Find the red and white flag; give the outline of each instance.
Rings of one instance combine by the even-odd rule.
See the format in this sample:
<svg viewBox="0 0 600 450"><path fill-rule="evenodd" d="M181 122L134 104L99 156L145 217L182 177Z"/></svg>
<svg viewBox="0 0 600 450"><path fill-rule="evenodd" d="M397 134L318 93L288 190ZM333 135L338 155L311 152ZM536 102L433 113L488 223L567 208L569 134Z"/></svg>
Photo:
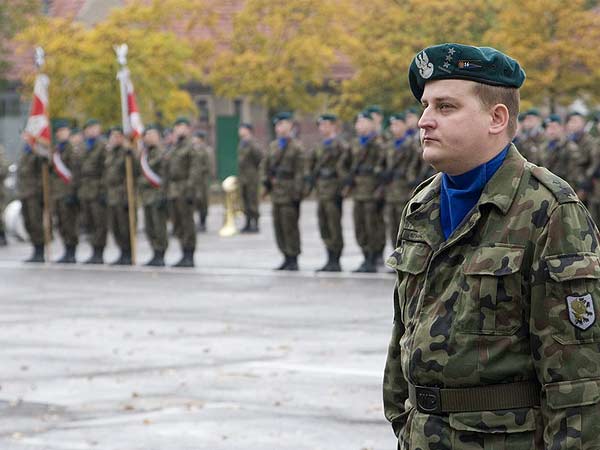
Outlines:
<svg viewBox="0 0 600 450"><path fill-rule="evenodd" d="M123 129L124 133L134 139L138 139L142 136L144 129L136 102L134 89L130 77L130 73L127 67L123 67L119 72L117 76L120 82L122 105Z"/></svg>
<svg viewBox="0 0 600 450"><path fill-rule="evenodd" d="M51 134L48 110L48 94L49 78L44 74L37 74L34 85L34 94L30 114L26 124L25 131L29 136L29 143L32 147L37 143L47 146L50 144Z"/></svg>

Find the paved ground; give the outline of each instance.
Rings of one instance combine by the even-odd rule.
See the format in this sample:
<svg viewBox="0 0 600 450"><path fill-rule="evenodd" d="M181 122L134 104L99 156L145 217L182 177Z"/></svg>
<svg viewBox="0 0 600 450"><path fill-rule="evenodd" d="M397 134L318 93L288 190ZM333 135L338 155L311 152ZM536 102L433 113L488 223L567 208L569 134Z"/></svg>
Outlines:
<svg viewBox="0 0 600 450"><path fill-rule="evenodd" d="M0 252L0 367L0 449L201 450L205 449L318 450L395 449L392 431L383 418L381 402L381 377L391 325L391 294L394 278L386 273L359 276L348 272L327 276L315 275L314 270L323 263L323 251L317 234L314 203L305 202L302 212L303 252L300 273L282 274L270 270L281 261L273 241L268 205L263 205L262 234L219 239L217 232L221 222L221 208L212 208L208 234L199 235L196 270L72 266L67 268L49 264L32 267L19 262L30 253L28 245L15 243ZM349 206L345 212L347 246L342 262L349 271L361 262L353 237ZM141 238L139 259L143 262L151 255L146 243ZM176 261L180 252L174 242L167 255L168 262ZM77 257L83 260L90 252L83 243ZM60 256L60 244L54 244L52 259ZM106 252L109 260L118 256L113 246Z"/></svg>

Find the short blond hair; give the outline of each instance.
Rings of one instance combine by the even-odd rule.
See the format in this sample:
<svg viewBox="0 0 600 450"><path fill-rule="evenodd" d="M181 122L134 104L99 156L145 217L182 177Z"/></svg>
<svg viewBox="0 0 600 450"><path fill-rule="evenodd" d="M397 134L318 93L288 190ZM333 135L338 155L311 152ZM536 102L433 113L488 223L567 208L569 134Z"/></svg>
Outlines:
<svg viewBox="0 0 600 450"><path fill-rule="evenodd" d="M484 107L489 109L498 104L503 104L507 107L509 114L509 118L507 132L511 140L516 135L517 127L517 122L520 106L520 94L518 89L510 87L488 85L481 83L475 83L474 92Z"/></svg>

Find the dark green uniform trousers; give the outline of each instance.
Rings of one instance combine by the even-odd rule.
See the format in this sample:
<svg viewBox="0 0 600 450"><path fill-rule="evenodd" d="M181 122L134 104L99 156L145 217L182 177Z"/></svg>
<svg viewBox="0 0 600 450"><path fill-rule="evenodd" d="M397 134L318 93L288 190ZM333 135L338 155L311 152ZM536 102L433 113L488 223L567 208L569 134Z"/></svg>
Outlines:
<svg viewBox="0 0 600 450"><path fill-rule="evenodd" d="M243 208L245 216L250 219L259 219L259 200L258 181L254 181L252 182L247 182L241 183L240 188L240 194L243 205Z"/></svg>
<svg viewBox="0 0 600 450"><path fill-rule="evenodd" d="M79 219L79 208L77 204L69 204L63 199L57 199L54 203L54 212L56 215L59 233L63 241L66 246L78 246Z"/></svg>
<svg viewBox="0 0 600 450"><path fill-rule="evenodd" d="M107 207L105 203L98 200L83 200L81 203L83 221L90 236L90 243L95 248L104 248L106 244L108 222L107 215Z"/></svg>
<svg viewBox="0 0 600 450"><path fill-rule="evenodd" d="M339 255L342 251L344 243L343 238L341 221L342 215L342 202L334 200L319 200L317 213L320 232L322 238L327 249L332 252Z"/></svg>
<svg viewBox="0 0 600 450"><path fill-rule="evenodd" d="M376 247L374 251L381 253L385 250L386 236L385 211L385 202L382 198L381 200L376 200L377 209L376 207L376 231L375 235L376 243Z"/></svg>
<svg viewBox="0 0 600 450"><path fill-rule="evenodd" d="M116 242L120 249L128 251L131 249L131 245L129 229L129 218L128 207L125 205L111 205L109 208L109 220L111 232L112 232Z"/></svg>
<svg viewBox="0 0 600 450"><path fill-rule="evenodd" d="M43 202L41 197L29 197L25 199L21 199L21 205L22 203L21 211L27 233L28 233L32 244L36 246L44 245L43 211Z"/></svg>
<svg viewBox="0 0 600 450"><path fill-rule="evenodd" d="M278 247L283 254L288 257L297 257L300 253L299 211L299 205L292 203L273 203L273 223Z"/></svg>
<svg viewBox="0 0 600 450"><path fill-rule="evenodd" d="M390 242L391 242L392 248L396 248L397 235L403 210L407 202L387 202L386 205L388 222Z"/></svg>
<svg viewBox="0 0 600 450"><path fill-rule="evenodd" d="M380 238L378 234L380 231L380 219L376 200L354 200L353 216L354 222L356 240L364 254L373 253L380 251Z"/></svg>
<svg viewBox="0 0 600 450"><path fill-rule="evenodd" d="M159 202L144 206L145 227L145 231L148 239L154 251L165 251L168 243L167 232L167 222L168 214L167 207Z"/></svg>
<svg viewBox="0 0 600 450"><path fill-rule="evenodd" d="M179 240L183 249L191 250L195 250L196 244L196 233L194 219L194 204L189 202L184 198L176 198L171 200L171 210L174 233Z"/></svg>

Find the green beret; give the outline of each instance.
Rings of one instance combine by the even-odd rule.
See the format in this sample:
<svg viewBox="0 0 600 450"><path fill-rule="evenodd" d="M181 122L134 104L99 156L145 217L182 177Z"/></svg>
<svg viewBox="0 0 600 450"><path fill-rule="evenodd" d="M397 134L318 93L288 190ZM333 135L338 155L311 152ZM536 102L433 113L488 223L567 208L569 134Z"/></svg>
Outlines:
<svg viewBox="0 0 600 450"><path fill-rule="evenodd" d="M81 132L81 129L78 127L74 127L72 128L71 129L71 134L77 134Z"/></svg>
<svg viewBox="0 0 600 450"><path fill-rule="evenodd" d="M531 115L534 116L539 117L541 116L540 111L536 108L531 108L524 113L524 117Z"/></svg>
<svg viewBox="0 0 600 450"><path fill-rule="evenodd" d="M357 119L362 118L363 118L367 119L372 120L372 118L370 112L363 110L358 113L356 117Z"/></svg>
<svg viewBox="0 0 600 450"><path fill-rule="evenodd" d="M99 125L100 123L97 119L91 118L87 120L84 125L84 129L85 129L91 126L95 125Z"/></svg>
<svg viewBox="0 0 600 450"><path fill-rule="evenodd" d="M206 132L203 130L197 130L194 134L194 136L199 138L204 139L206 138Z"/></svg>
<svg viewBox="0 0 600 450"><path fill-rule="evenodd" d="M160 133L160 127L156 124L149 124L145 126L144 130L144 134L146 134L148 131L155 130Z"/></svg>
<svg viewBox="0 0 600 450"><path fill-rule="evenodd" d="M173 126L178 126L176 125L184 124L190 126L191 124L190 119L184 116L178 116L174 122Z"/></svg>
<svg viewBox="0 0 600 450"><path fill-rule="evenodd" d="M403 113L393 113L395 114L390 115L389 120L390 122L397 121L405 121L406 119L406 115Z"/></svg>
<svg viewBox="0 0 600 450"><path fill-rule="evenodd" d="M317 123L324 122L322 121L336 122L338 118L337 117L335 114L329 113L324 113L326 114L321 114L317 120Z"/></svg>
<svg viewBox="0 0 600 450"><path fill-rule="evenodd" d="M557 114L551 114L545 119L544 124L545 125L550 124L548 123L555 122L561 124L562 122L562 121L561 117Z"/></svg>
<svg viewBox="0 0 600 450"><path fill-rule="evenodd" d="M290 112L279 112L279 113L275 115L272 122L273 122L273 125L277 124L279 121L286 120L292 120L293 116L294 115Z"/></svg>
<svg viewBox="0 0 600 450"><path fill-rule="evenodd" d="M68 120L64 119L56 119L53 125L55 130L57 130L61 128L70 128L70 125Z"/></svg>
<svg viewBox="0 0 600 450"><path fill-rule="evenodd" d="M519 113L517 117L517 119L519 123L523 121L525 116L525 114L523 113Z"/></svg>
<svg viewBox="0 0 600 450"><path fill-rule="evenodd" d="M109 130L109 135L113 132L118 132L122 134L123 134L123 130L122 126L115 125L117 126L112 126Z"/></svg>
<svg viewBox="0 0 600 450"><path fill-rule="evenodd" d="M364 110L366 111L370 114L375 113L382 115L383 113L383 109L378 105L370 105Z"/></svg>
<svg viewBox="0 0 600 450"><path fill-rule="evenodd" d="M525 80L525 73L516 60L491 47L476 47L453 43L448 43L430 47L421 51L414 57L409 69L409 82L411 90L415 98L420 101L427 81L446 79L459 79L468 80L490 85L520 88Z"/></svg>
<svg viewBox="0 0 600 450"><path fill-rule="evenodd" d="M420 110L418 107L414 106L406 109L405 114L406 115L411 114L416 115L420 115Z"/></svg>
<svg viewBox="0 0 600 450"><path fill-rule="evenodd" d="M245 128L251 131L253 131L254 128L252 124L247 122L242 122L241 124L240 122L239 128Z"/></svg>
<svg viewBox="0 0 600 450"><path fill-rule="evenodd" d="M578 111L572 111L567 114L566 118L567 122L571 117L575 116L579 116L580 117L585 118L584 114Z"/></svg>

